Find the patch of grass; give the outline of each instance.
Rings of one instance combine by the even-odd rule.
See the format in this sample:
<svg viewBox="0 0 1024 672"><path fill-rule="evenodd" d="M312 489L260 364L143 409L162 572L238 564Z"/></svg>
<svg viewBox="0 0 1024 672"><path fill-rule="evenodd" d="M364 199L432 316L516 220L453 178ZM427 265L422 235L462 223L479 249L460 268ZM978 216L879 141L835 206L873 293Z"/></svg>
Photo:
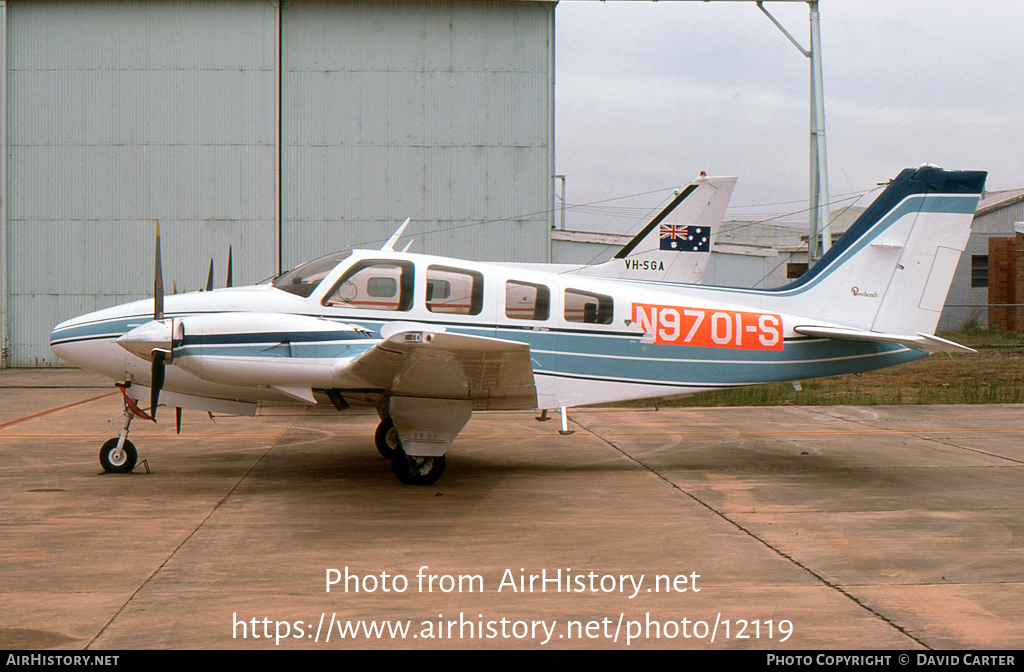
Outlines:
<svg viewBox="0 0 1024 672"><path fill-rule="evenodd" d="M689 398L658 400L657 405L668 406L856 405L1024 403L1024 336L1018 333L983 329L976 326L941 334L941 337L978 349L978 353L935 354L910 363L872 372L802 381L802 390L797 392L789 382L702 393ZM656 405L654 400L645 400L631 405L647 407Z"/></svg>
<svg viewBox="0 0 1024 672"><path fill-rule="evenodd" d="M938 336L976 349L986 347L1018 347L1024 350L1024 334L996 329L988 329L980 326L976 320L971 320L963 327L955 331L939 332Z"/></svg>

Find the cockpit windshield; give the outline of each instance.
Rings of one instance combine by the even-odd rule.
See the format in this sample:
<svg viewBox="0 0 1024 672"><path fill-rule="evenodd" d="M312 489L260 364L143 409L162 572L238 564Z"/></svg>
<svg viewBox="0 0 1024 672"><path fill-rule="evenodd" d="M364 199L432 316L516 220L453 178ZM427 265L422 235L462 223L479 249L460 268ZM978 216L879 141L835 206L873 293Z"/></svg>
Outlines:
<svg viewBox="0 0 1024 672"><path fill-rule="evenodd" d="M303 297L308 297L312 294L323 279L343 260L351 256L352 251L344 251L325 256L318 259L307 262L276 278L272 282L273 287Z"/></svg>

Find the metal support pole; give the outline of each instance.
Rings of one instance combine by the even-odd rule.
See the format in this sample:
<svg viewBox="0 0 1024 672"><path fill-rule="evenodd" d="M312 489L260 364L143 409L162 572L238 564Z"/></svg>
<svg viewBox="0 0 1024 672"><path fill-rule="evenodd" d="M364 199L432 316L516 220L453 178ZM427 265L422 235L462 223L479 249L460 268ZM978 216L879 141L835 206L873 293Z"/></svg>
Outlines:
<svg viewBox="0 0 1024 672"><path fill-rule="evenodd" d="M817 185L816 211L811 217L817 220L821 235L821 255L827 253L831 246L830 211L828 184L823 91L823 82L821 58L820 20L817 0L809 1L811 51L810 52L811 70L811 89L813 110L812 115L812 137L815 175L812 179Z"/></svg>
<svg viewBox="0 0 1024 672"><path fill-rule="evenodd" d="M276 211L275 218L277 241L277 270L278 276L284 272L283 252L283 146L283 76L283 51L284 43L282 30L283 22L284 0L271 0L271 4L275 9L275 18L277 38L276 70L276 96L277 100L276 121L275 159L276 163L275 170Z"/></svg>
<svg viewBox="0 0 1024 672"><path fill-rule="evenodd" d="M825 125L821 60L820 20L817 0L808 0L811 48L807 50L765 9L761 1L756 2L758 7L804 56L810 59L810 99L809 210L808 263L812 264L831 248L830 220L826 156Z"/></svg>
<svg viewBox="0 0 1024 672"><path fill-rule="evenodd" d="M10 358L10 309L9 302L10 286L9 281L10 275L8 246L9 230L9 209L8 202L10 169L8 138L8 118L9 114L8 95L8 41L7 18L8 4L6 0L0 0L0 369L8 367Z"/></svg>
<svg viewBox="0 0 1024 672"><path fill-rule="evenodd" d="M549 114L548 119L548 174L552 175L556 165L555 150L555 112L556 90L555 86L556 68L555 57L556 23L555 4L551 4L548 8L548 66L549 70L548 103ZM547 232L547 263L552 263L552 239L551 232L554 228L554 214L553 209L549 214ZM547 204L553 204L554 188L553 181L549 180L547 187Z"/></svg>
<svg viewBox="0 0 1024 672"><path fill-rule="evenodd" d="M555 179L561 180L561 196L560 230L566 230L566 175L554 175Z"/></svg>

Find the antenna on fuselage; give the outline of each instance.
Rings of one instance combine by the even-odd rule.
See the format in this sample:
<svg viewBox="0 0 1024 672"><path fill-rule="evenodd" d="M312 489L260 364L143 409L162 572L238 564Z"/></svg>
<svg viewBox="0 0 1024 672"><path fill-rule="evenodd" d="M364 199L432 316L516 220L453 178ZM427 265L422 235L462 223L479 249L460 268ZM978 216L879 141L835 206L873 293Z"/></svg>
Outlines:
<svg viewBox="0 0 1024 672"><path fill-rule="evenodd" d="M381 248L381 251L394 251L394 245L400 237L411 220L411 218L407 218L402 224Z"/></svg>

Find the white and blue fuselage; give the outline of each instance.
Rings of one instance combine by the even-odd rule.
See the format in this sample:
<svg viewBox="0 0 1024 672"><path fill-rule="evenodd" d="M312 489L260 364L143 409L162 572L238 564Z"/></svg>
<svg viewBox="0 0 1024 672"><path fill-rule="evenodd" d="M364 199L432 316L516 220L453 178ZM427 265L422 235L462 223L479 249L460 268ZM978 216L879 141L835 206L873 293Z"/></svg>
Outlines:
<svg viewBox="0 0 1024 672"><path fill-rule="evenodd" d="M587 275L583 270L564 272L383 250L356 250L315 260L262 285L167 296L161 313L149 299L102 310L61 323L52 331L51 349L64 360L118 381L131 381L135 399L167 361L161 401L171 406L251 414L261 402L376 406L384 423L393 422L409 455L440 456L475 410L549 408L691 394L701 391L862 372L916 360L929 352L965 349L933 335L960 253L965 246L986 174L926 168L904 170L816 265L791 285L766 291Z"/></svg>

